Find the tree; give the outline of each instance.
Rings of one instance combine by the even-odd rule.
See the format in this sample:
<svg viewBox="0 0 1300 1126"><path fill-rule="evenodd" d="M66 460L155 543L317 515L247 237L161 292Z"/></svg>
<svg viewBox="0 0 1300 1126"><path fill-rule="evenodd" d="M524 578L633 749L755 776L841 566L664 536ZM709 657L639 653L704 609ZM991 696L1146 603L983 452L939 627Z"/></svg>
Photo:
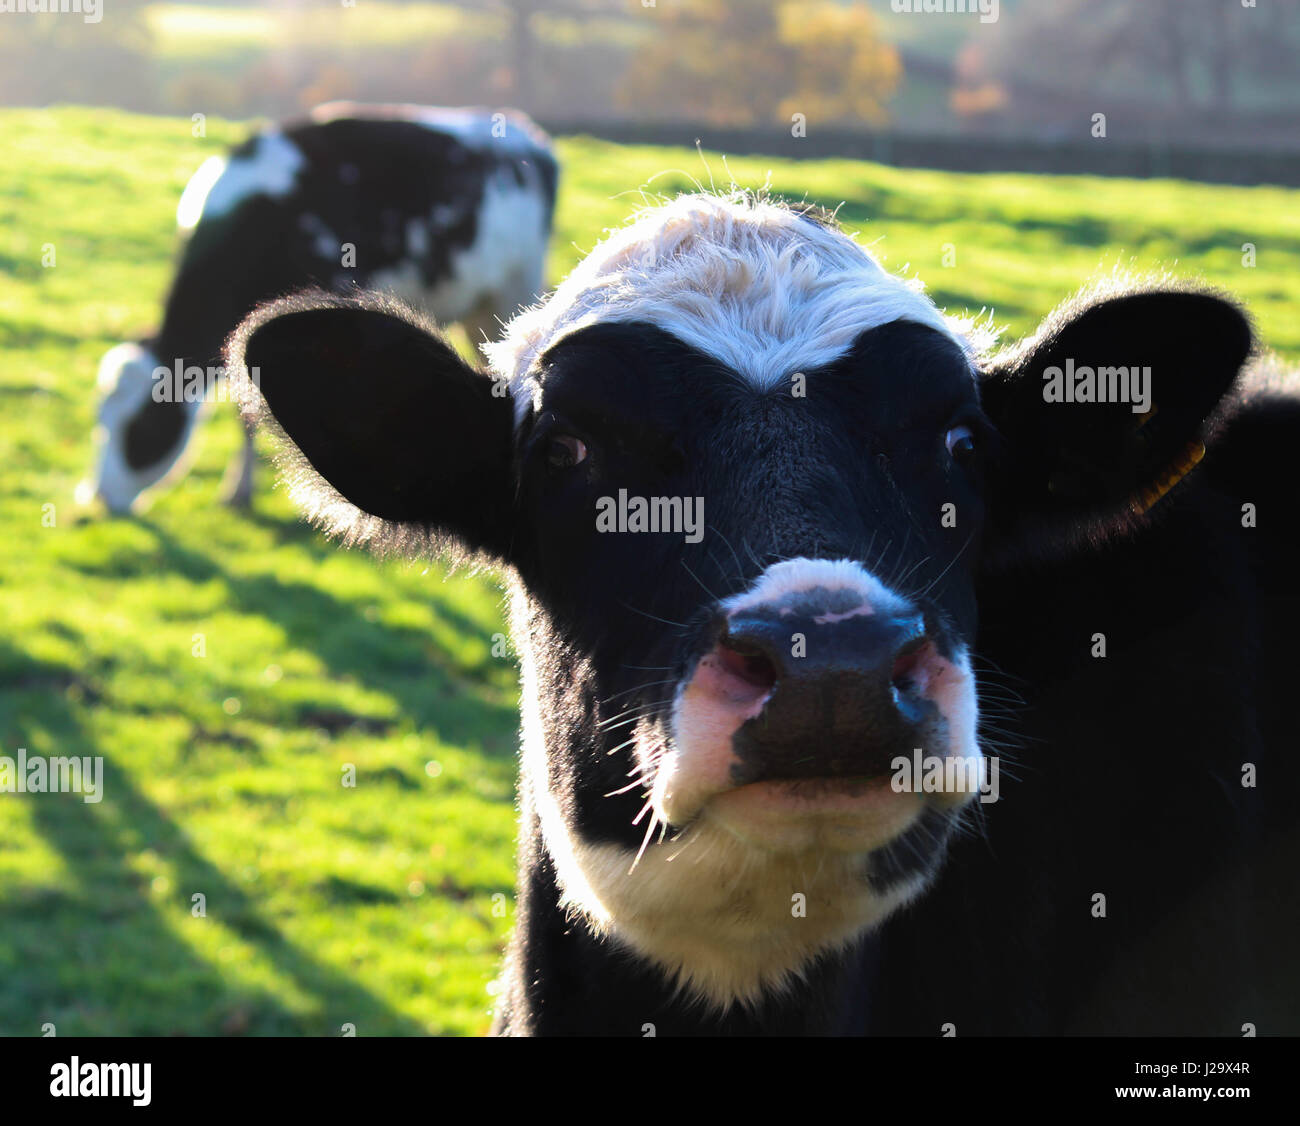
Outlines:
<svg viewBox="0 0 1300 1126"><path fill-rule="evenodd" d="M1132 126L1156 126L1165 135L1179 128L1201 138L1217 129L1238 137L1241 127L1229 124L1246 109L1267 106L1293 111L1298 100L1296 59L1300 44L1300 9L1266 5L1248 9L1235 0L1060 0L1050 7L1025 5L1014 19L977 29L958 61L959 87L954 96L954 108L977 113L993 108L1021 121L1061 122L1078 120L1081 106L1117 112ZM987 96L994 86L1002 92L998 99Z"/></svg>
<svg viewBox="0 0 1300 1126"><path fill-rule="evenodd" d="M802 113L813 122L837 123L885 120L885 104L897 85L902 70L896 51L877 37L874 15L863 6L844 7L826 0L695 0L669 5L663 0L655 11L656 37L637 54L618 95L622 105L643 115L664 118L691 118L729 126L788 122L792 113Z"/></svg>
<svg viewBox="0 0 1300 1126"><path fill-rule="evenodd" d="M898 85L902 69L897 50L875 37L875 16L863 7L842 7L826 2L809 4L784 2L780 8L780 38L793 52L794 89L779 105L778 116L784 119L799 111L812 120L882 123L887 117L885 104Z"/></svg>

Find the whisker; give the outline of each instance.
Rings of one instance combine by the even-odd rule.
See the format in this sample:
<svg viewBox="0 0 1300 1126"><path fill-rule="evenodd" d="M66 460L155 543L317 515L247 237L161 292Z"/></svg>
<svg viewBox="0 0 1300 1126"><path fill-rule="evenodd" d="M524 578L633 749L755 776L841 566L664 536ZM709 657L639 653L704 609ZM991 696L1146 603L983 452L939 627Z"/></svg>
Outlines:
<svg viewBox="0 0 1300 1126"><path fill-rule="evenodd" d="M596 724L596 728L604 728L608 726L616 726L615 722L627 718L636 718L643 714L654 711L655 709L667 707L667 701L654 701L621 710L611 717Z"/></svg>
<svg viewBox="0 0 1300 1126"><path fill-rule="evenodd" d="M611 731L623 726L653 717L656 713L651 708L637 714L631 715L626 719L622 719L618 722L606 721L599 726L603 727L607 724L606 730ZM660 714L669 714L670 710L667 706ZM617 720L628 713L622 713L612 718Z"/></svg>
<svg viewBox="0 0 1300 1126"><path fill-rule="evenodd" d="M950 562L930 584L924 590L919 597L924 598L928 596L942 580L969 546L973 540L974 536L973 530L966 540Z"/></svg>
<svg viewBox="0 0 1300 1126"><path fill-rule="evenodd" d="M725 534L711 525L705 525L716 533L722 540L724 544L729 550L736 565L736 575L735 580L738 584L744 582L743 566L734 548Z"/></svg>
<svg viewBox="0 0 1300 1126"><path fill-rule="evenodd" d="M631 783L621 788L607 793L602 796L607 797L617 796L628 792L641 786L645 785L646 780L641 776L638 770L638 777Z"/></svg>
<svg viewBox="0 0 1300 1126"><path fill-rule="evenodd" d="M655 621L683 630L691 628L688 624L669 620L639 609L620 599L620 605L623 605L626 609Z"/></svg>
<svg viewBox="0 0 1300 1126"><path fill-rule="evenodd" d="M683 558L679 560L683 566L691 576L712 599L716 603L723 601L706 585L703 582L695 573Z"/></svg>
<svg viewBox="0 0 1300 1126"><path fill-rule="evenodd" d="M617 698L623 696L633 693L642 691L648 688L674 682L677 678L673 677L660 680L661 681L650 682L617 692L606 698L597 702L600 705L604 705Z"/></svg>
<svg viewBox="0 0 1300 1126"><path fill-rule="evenodd" d="M608 751L606 753L607 756L613 755L624 748L636 742L638 737L634 735L634 736Z"/></svg>

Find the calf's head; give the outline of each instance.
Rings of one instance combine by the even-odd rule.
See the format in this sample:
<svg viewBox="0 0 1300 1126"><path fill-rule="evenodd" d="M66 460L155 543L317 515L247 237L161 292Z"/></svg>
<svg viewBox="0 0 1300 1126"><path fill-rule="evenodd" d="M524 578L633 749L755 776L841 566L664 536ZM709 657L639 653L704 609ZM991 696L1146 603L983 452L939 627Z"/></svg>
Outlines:
<svg viewBox="0 0 1300 1126"><path fill-rule="evenodd" d="M655 962L684 987L717 1004L752 1001L792 980L816 957L849 942L923 889L986 775L972 658L981 572L1022 557L1070 550L1133 522L1195 457L1197 437L1251 347L1242 314L1211 294L1150 286L1081 298L1052 316L1033 339L989 359L979 332L949 317L828 222L770 201L690 195L649 211L595 249L547 302L517 317L477 372L411 312L383 300L302 296L259 310L232 340L229 368L258 367L261 395L244 387L247 409L274 420L297 499L329 531L391 550L467 552L507 568L523 679L523 810L557 872L556 899L590 926ZM1050 394L1043 373L1064 365L1151 369L1152 406ZM935 790L900 768L920 752L946 784Z"/></svg>

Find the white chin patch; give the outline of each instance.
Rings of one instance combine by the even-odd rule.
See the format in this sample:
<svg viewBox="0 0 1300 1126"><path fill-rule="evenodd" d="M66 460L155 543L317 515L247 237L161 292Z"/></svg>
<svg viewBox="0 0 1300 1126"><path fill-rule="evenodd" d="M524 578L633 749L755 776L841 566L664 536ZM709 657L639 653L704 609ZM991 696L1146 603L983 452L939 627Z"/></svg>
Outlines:
<svg viewBox="0 0 1300 1126"><path fill-rule="evenodd" d="M700 821L680 837L653 843L637 860L635 851L609 844L594 844L567 836L561 845L571 864L583 870L582 884L594 898L585 902L567 886L560 902L585 916L592 929L615 938L660 967L674 987L720 1011L736 1003L751 1005L795 986L816 956L844 949L923 891L926 881L920 875L877 890L868 880L868 858L861 853L764 852L708 821ZM548 835L548 850L556 846Z"/></svg>
<svg viewBox="0 0 1300 1126"><path fill-rule="evenodd" d="M598 933L611 935L655 964L683 991L721 1010L735 1003L751 1004L795 985L816 956L844 949L923 891L928 877L919 874L876 887L869 877L872 853L898 839L929 809L952 809L969 801L983 776L978 748L974 680L964 651L950 661L936 658L928 668L925 690L945 719L949 745L943 759L973 765L972 784L940 792L919 788L898 791L890 779L809 778L734 785L732 736L763 709L770 689L706 655L679 690L673 706L669 747L637 746L638 766L649 785L650 807L641 848L583 840L570 826L548 786L547 754L532 654L523 651L523 767L561 887L561 902ZM854 605L825 614L827 629L867 613L894 609L898 598L854 562L794 560L773 567L728 609L772 602L812 589L840 592L834 605Z"/></svg>

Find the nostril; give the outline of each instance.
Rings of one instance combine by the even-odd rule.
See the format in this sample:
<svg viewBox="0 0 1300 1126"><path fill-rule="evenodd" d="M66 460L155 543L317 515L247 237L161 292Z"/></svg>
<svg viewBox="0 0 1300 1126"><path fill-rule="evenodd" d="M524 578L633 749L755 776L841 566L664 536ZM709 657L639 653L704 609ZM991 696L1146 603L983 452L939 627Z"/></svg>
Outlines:
<svg viewBox="0 0 1300 1126"><path fill-rule="evenodd" d="M927 659L931 646L929 642L922 638L910 643L896 656L891 672L891 686L896 696L915 696L924 694L928 685L928 663Z"/></svg>
<svg viewBox="0 0 1300 1126"><path fill-rule="evenodd" d="M717 652L721 662L728 672L749 684L765 690L771 689L777 681L777 671L771 660L755 646L746 643L742 640L724 636L719 643Z"/></svg>

